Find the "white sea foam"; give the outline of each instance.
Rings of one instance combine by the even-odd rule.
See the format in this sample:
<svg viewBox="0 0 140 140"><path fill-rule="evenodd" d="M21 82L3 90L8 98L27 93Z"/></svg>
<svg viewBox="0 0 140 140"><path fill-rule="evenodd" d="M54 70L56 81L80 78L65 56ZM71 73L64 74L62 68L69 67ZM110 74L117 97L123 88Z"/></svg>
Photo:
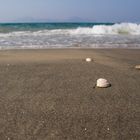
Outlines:
<svg viewBox="0 0 140 140"><path fill-rule="evenodd" d="M80 27L76 29L63 29L47 30L42 30L33 32L29 31L22 31L6 33L0 33L0 37L18 36L28 36L32 35L32 36L49 35L69 35L67 34L72 35L82 35L80 34L85 35L114 35L121 34L140 35L140 24L130 23L120 23L122 24L106 25L96 25L90 28L91 27Z"/></svg>
<svg viewBox="0 0 140 140"><path fill-rule="evenodd" d="M128 47L133 47L140 48L140 24L128 23L120 23L122 24L106 25L96 25L92 27L80 27L76 29L60 29L46 30L46 29L38 31L21 31L5 33L0 33L0 49L12 49L17 48L21 49L26 48L47 48L52 47L50 48L61 47L89 47L96 48L105 47L103 48L110 47L114 48L117 47L121 47L123 46L127 48Z"/></svg>
<svg viewBox="0 0 140 140"><path fill-rule="evenodd" d="M119 24L116 24L108 26L109 25L98 25L94 26L91 28L79 28L75 30L74 30L70 33L75 34L91 34L95 35L93 34L97 35L95 34L100 35L104 35L108 34L112 35L123 34L138 35L140 35L140 24L128 23L123 23Z"/></svg>

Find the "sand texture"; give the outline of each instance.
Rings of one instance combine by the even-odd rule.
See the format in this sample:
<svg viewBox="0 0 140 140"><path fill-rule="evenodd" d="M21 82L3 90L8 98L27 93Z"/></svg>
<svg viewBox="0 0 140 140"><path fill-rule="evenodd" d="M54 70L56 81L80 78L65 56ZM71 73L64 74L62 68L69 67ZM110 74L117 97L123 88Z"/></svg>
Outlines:
<svg viewBox="0 0 140 140"><path fill-rule="evenodd" d="M140 50L118 49L103 49L99 50L93 49L62 49L58 50L54 49L55 50L18 50L0 51L0 140L139 140L140 138L140 71L135 69L135 65L140 65ZM94 88L97 78L105 78L111 83L111 87L107 88ZM89 57L93 59L93 61L89 63L85 62L85 58Z"/></svg>

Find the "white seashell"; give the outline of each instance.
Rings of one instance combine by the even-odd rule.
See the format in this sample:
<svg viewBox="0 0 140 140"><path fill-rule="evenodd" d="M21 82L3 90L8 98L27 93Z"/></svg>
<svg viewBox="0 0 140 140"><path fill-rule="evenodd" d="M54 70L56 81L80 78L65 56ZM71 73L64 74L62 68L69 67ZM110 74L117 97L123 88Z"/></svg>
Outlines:
<svg viewBox="0 0 140 140"><path fill-rule="evenodd" d="M97 87L102 88L106 88L111 86L111 84L105 79L101 78L97 80Z"/></svg>
<svg viewBox="0 0 140 140"><path fill-rule="evenodd" d="M135 68L136 69L140 70L140 65L136 65Z"/></svg>
<svg viewBox="0 0 140 140"><path fill-rule="evenodd" d="M86 62L91 62L93 60L90 58L86 58Z"/></svg>

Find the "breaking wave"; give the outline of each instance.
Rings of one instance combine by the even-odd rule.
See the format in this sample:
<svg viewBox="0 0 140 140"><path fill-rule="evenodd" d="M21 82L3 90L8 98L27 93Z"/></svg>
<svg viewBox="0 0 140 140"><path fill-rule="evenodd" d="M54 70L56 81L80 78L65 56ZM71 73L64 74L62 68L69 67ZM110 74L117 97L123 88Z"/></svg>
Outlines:
<svg viewBox="0 0 140 140"><path fill-rule="evenodd" d="M17 49L30 48L50 48L55 47L53 48L63 47L67 48L68 47L91 47L95 48L102 47L115 47L117 48L123 46L127 48L128 47L133 47L140 48L140 24L130 23L119 23L121 24L107 25L95 25L87 27L66 28L64 29L58 28L60 29L46 29L46 28L35 30L30 30L12 31L14 30L7 32L0 32L0 49L12 49L19 48Z"/></svg>
<svg viewBox="0 0 140 140"><path fill-rule="evenodd" d="M44 35L51 35L58 34L63 35L61 34L68 35L66 34L73 35L120 35L118 34L125 35L140 35L140 24L130 23L119 23L121 24L107 25L95 25L92 27L79 27L75 29L56 29L48 30L46 29L38 31L20 31L5 33L0 33L0 37L13 36L20 36L31 35L35 36Z"/></svg>
<svg viewBox="0 0 140 140"><path fill-rule="evenodd" d="M97 35L95 34L100 35L104 35L108 34L112 35L123 34L138 35L140 35L140 24L128 23L123 23L119 24L116 24L108 26L109 25L98 25L94 26L91 28L79 28L75 30L74 30L70 33L75 34L91 34L95 35L93 34Z"/></svg>

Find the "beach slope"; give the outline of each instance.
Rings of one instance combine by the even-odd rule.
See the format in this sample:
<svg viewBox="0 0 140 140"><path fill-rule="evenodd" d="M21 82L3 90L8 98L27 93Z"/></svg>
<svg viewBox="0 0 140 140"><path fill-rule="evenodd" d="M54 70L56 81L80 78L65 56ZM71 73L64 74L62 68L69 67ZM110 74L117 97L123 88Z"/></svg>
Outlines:
<svg viewBox="0 0 140 140"><path fill-rule="evenodd" d="M140 71L135 69L134 66L140 64L140 50L126 49L66 49L58 49L51 50L14 50L0 51L0 140L136 140L140 139ZM94 87L98 78L106 78L111 83L111 87L103 89L95 88ZM85 57L90 57L94 60L89 63L85 62Z"/></svg>

